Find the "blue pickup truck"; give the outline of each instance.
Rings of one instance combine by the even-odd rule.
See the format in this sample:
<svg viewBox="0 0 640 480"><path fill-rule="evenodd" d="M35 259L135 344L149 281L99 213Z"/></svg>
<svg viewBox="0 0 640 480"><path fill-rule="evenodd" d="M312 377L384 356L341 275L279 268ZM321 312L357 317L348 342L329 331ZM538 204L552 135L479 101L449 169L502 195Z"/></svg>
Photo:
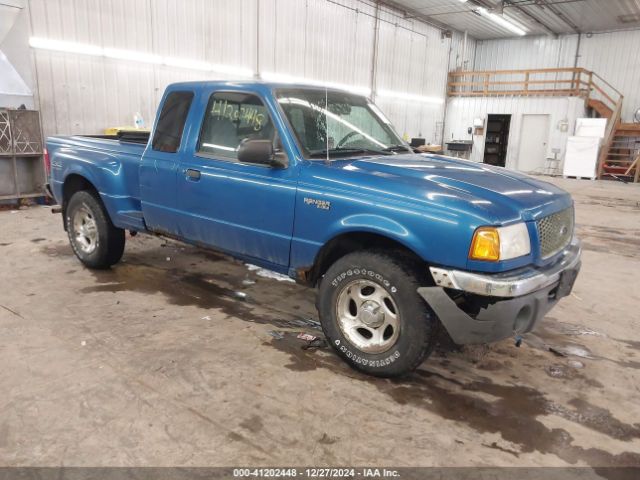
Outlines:
<svg viewBox="0 0 640 480"><path fill-rule="evenodd" d="M306 285L318 287L317 306L324 334L337 353L354 368L376 376L399 376L414 369L429 355L443 327L456 344L487 343L531 331L560 298L569 294L580 268L580 246L574 235L574 211L571 196L555 186L515 172L440 155L414 153L398 135L384 114L365 97L336 89L255 82L190 82L170 85L165 92L151 133L110 136L58 136L47 139L51 169L50 188L63 213L63 223L76 256L89 268L109 268L123 257L126 231L158 234L227 253L234 257L285 274Z"/></svg>

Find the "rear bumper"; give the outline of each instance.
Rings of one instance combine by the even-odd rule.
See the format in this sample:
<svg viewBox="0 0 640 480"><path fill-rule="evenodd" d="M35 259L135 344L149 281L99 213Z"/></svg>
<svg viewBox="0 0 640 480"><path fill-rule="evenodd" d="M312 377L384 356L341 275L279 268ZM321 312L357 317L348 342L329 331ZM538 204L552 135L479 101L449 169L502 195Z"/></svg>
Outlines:
<svg viewBox="0 0 640 480"><path fill-rule="evenodd" d="M430 268L436 286L419 288L418 292L435 312L455 343L460 344L487 343L531 331L554 305L563 297L569 295L581 266L581 251L580 244L575 238L554 264L543 269L530 267L503 274L485 275L462 271L437 268ZM459 302L474 298L489 304L472 317L464 311ZM464 293L463 298L457 302L451 298L457 295L449 295L445 288L455 294Z"/></svg>

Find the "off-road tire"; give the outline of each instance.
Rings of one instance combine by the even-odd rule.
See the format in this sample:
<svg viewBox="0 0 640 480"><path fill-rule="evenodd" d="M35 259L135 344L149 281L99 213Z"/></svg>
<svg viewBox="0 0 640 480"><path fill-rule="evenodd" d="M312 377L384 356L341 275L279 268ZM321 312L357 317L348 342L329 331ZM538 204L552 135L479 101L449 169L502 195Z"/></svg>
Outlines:
<svg viewBox="0 0 640 480"><path fill-rule="evenodd" d="M71 246L75 254L84 265L92 269L106 269L119 262L123 255L125 244L125 231L114 226L101 200L93 191L78 191L72 195L65 209L65 225ZM84 251L81 244L75 239L73 222L74 216L78 209L85 209L89 211L97 229L97 236L94 249L89 253Z"/></svg>
<svg viewBox="0 0 640 480"><path fill-rule="evenodd" d="M424 264L416 265L400 253L360 251L349 254L341 258L332 265L321 279L317 299L317 306L322 327L327 340L341 357L355 369L374 376L383 377L397 377L413 371L425 360L434 348L440 329L440 323L436 316L417 292L418 287L429 285ZM375 282L382 286L395 305L399 315L399 333L393 345L387 350L381 353L369 353L361 350L344 335L338 316L338 300L342 291L359 279Z"/></svg>

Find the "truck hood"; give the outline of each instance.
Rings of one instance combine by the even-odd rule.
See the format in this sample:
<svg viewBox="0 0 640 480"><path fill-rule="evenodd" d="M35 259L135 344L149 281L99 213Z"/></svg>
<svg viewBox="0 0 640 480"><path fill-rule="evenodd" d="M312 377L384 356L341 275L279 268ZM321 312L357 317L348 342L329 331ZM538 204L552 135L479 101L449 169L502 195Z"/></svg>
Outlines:
<svg viewBox="0 0 640 480"><path fill-rule="evenodd" d="M482 209L487 213L487 217L498 223L508 222L514 220L533 220L570 206L572 202L570 195L563 190L553 185L507 169L450 157L430 154L405 154L401 155L377 156L335 161L331 165L341 169L387 180L385 184L396 183L395 189L401 188L408 200L412 198L422 201L425 197L439 198L443 202L464 201Z"/></svg>

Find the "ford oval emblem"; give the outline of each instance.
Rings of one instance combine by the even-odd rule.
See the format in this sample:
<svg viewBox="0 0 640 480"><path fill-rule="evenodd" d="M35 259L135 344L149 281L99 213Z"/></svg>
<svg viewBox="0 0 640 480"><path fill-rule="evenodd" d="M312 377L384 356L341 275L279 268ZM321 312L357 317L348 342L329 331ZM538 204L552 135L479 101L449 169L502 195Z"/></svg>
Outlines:
<svg viewBox="0 0 640 480"><path fill-rule="evenodd" d="M566 225L562 225L559 232L562 237L568 233L568 227Z"/></svg>

